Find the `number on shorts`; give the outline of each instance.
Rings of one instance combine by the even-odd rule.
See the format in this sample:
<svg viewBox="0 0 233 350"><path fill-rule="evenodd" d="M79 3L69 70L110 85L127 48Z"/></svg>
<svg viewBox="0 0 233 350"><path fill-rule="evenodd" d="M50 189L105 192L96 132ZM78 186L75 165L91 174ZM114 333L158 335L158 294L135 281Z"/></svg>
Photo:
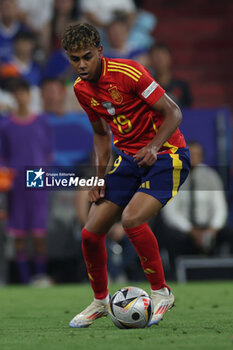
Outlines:
<svg viewBox="0 0 233 350"><path fill-rule="evenodd" d="M120 166L122 159L122 158L120 155L115 161L113 165L114 166L112 170L111 171L110 170L108 174L111 174L116 171L119 166Z"/></svg>

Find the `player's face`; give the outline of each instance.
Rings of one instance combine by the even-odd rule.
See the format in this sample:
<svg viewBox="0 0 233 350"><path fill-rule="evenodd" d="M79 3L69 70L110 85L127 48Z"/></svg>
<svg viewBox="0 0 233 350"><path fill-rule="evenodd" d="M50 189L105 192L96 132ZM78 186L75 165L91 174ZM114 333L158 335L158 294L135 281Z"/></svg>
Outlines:
<svg viewBox="0 0 233 350"><path fill-rule="evenodd" d="M99 48L89 48L77 51L71 52L67 52L70 62L73 67L82 80L87 81L97 81L99 78L101 74L101 58L103 49L101 45Z"/></svg>

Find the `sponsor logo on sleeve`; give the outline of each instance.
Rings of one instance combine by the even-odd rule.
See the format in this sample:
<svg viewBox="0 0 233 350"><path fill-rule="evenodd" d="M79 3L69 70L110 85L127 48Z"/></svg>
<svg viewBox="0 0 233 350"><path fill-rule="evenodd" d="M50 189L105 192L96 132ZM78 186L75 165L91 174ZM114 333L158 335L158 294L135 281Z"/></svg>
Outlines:
<svg viewBox="0 0 233 350"><path fill-rule="evenodd" d="M158 84L154 81L142 92L142 96L145 98L148 98L151 94L158 86Z"/></svg>

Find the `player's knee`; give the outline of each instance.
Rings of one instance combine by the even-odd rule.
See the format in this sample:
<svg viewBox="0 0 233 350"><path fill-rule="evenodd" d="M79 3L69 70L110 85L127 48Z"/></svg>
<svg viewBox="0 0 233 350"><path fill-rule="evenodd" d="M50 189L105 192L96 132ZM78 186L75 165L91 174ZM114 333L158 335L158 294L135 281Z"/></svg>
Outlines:
<svg viewBox="0 0 233 350"><path fill-rule="evenodd" d="M140 218L136 215L134 215L128 212L129 211L124 211L122 215L122 226L125 228L130 228L138 226L141 224Z"/></svg>

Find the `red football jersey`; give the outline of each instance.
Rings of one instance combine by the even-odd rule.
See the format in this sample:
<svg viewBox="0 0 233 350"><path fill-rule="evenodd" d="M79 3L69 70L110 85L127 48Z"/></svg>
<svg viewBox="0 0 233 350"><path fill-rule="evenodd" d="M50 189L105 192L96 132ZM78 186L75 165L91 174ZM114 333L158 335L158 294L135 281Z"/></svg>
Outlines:
<svg viewBox="0 0 233 350"><path fill-rule="evenodd" d="M81 105L88 115L91 123L102 117L111 127L114 138L114 142L115 146L124 151L133 154L146 145L152 140L164 119L163 115L151 107L162 97L165 92L151 76L148 70L141 65L131 60L123 59L111 59L104 57L102 59L102 70L100 78L96 83L84 81L79 78L75 81L74 88L75 93ZM186 147L184 138L178 128L167 142L166 141L159 152L174 153L180 147Z"/></svg>

